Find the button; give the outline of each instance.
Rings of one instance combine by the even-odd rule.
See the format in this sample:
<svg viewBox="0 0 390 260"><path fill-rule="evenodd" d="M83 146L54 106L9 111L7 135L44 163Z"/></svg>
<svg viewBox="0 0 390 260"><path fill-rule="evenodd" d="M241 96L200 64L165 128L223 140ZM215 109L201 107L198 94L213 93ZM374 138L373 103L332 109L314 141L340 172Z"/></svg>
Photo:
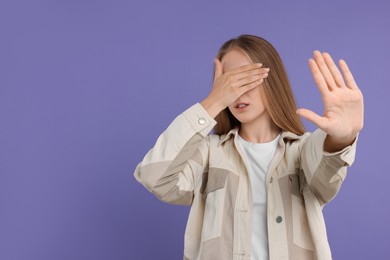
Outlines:
<svg viewBox="0 0 390 260"><path fill-rule="evenodd" d="M278 216L276 219L277 224L278 223L281 223L283 219L281 216Z"/></svg>
<svg viewBox="0 0 390 260"><path fill-rule="evenodd" d="M198 122L200 125L204 125L206 122L207 121L203 118L199 118L198 121Z"/></svg>

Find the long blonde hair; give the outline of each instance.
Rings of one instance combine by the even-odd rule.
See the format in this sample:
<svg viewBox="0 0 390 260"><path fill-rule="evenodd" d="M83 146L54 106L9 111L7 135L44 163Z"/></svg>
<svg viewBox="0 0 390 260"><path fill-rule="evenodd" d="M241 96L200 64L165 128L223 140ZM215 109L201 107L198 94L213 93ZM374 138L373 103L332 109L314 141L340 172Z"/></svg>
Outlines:
<svg viewBox="0 0 390 260"><path fill-rule="evenodd" d="M264 104L271 118L280 129L292 132L300 136L306 131L299 117L296 113L296 104L284 65L277 51L269 42L262 38L254 35L243 34L238 37L229 40L222 45L216 57L221 60L227 52L234 48L238 49L246 53L251 59L253 63L262 63L264 67L270 68L270 72L267 78L264 79L262 89ZM218 122L214 128L214 133L220 135L228 133L233 128L241 124L233 115L227 107L217 115L215 119Z"/></svg>

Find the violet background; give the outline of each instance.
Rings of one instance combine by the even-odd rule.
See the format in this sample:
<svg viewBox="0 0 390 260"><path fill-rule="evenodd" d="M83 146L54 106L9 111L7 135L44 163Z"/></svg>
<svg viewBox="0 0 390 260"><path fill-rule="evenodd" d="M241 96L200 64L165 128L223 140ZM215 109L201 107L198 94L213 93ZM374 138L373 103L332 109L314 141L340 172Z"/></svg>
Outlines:
<svg viewBox="0 0 390 260"><path fill-rule="evenodd" d="M182 259L184 231L189 208L162 203L134 180L133 173L136 165L153 145L159 135L178 114L207 96L211 87L214 57L224 41L244 33L256 34L269 40L276 47L285 63L298 104L322 114L321 96L314 83L307 64L313 50L327 51L336 59L346 59L365 98L365 125L359 137L356 161L348 170L348 176L339 194L324 210L330 243L334 259L388 259L390 238L389 139L385 135L389 128L390 92L388 83L390 48L390 1L299 1L126 1L122 0L100 1L32 1L0 0L0 260L165 259ZM309 131L315 130L314 124L304 121Z"/></svg>

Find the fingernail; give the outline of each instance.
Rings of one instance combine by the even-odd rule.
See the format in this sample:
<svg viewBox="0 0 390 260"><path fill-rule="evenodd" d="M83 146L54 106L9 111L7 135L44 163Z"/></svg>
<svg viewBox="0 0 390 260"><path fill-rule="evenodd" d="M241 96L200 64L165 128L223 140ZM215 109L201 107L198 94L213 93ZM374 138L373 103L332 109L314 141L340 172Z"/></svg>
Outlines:
<svg viewBox="0 0 390 260"><path fill-rule="evenodd" d="M264 70L268 72L269 70L270 72L270 68L265 68Z"/></svg>
<svg viewBox="0 0 390 260"><path fill-rule="evenodd" d="M260 67L262 66L262 63L256 63L257 66Z"/></svg>

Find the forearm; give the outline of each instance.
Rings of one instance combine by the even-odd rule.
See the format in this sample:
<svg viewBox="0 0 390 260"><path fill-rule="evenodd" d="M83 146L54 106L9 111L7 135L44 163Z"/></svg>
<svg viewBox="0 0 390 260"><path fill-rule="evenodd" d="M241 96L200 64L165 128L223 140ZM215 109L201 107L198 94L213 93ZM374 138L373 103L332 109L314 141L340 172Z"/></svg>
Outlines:
<svg viewBox="0 0 390 260"><path fill-rule="evenodd" d="M337 193L341 186L343 180L345 179L347 170L345 166L351 166L354 162L356 151L356 144L358 139L358 135L348 144L349 140L340 142L340 141L332 139L327 133L320 129L317 130L304 138L300 144L301 162L301 166L304 172L307 181L311 189L324 205L325 204L330 201ZM338 150L334 152L326 152L325 143L326 138L331 146L331 149Z"/></svg>
<svg viewBox="0 0 390 260"><path fill-rule="evenodd" d="M154 146L150 149L146 155L136 168L134 175L137 180L144 185L147 189L151 191L159 180L164 177L164 173L171 174L170 168L175 168L175 165L184 165L190 156L199 148L203 140L208 134L216 123L213 119L209 117L202 107L198 104L196 104L175 118L168 127L158 138Z"/></svg>

